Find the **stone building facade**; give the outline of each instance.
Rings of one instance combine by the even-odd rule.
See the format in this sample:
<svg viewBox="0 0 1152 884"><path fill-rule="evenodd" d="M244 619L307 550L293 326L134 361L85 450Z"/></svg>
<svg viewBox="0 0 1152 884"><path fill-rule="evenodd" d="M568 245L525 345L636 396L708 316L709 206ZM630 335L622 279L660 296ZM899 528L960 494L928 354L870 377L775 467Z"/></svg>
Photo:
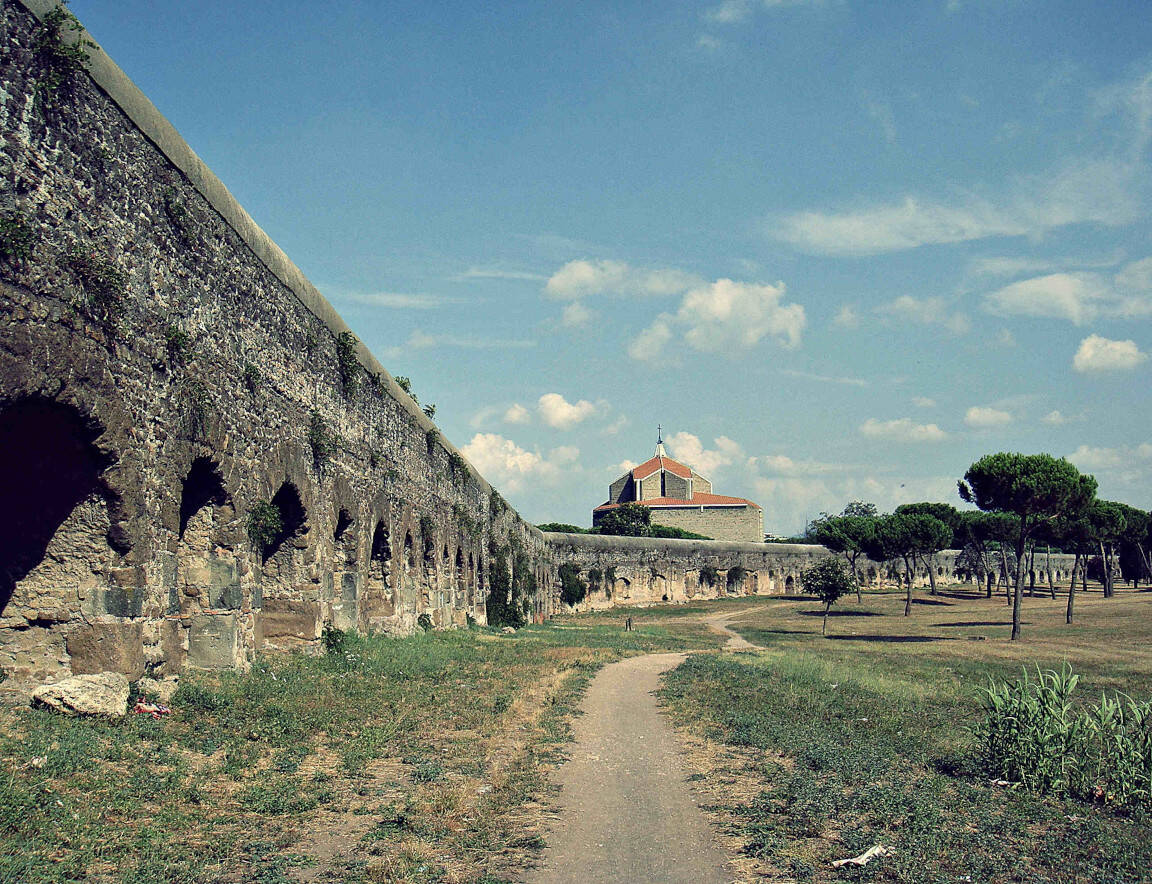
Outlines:
<svg viewBox="0 0 1152 884"><path fill-rule="evenodd" d="M549 553L541 535L505 504L353 335L315 288L250 218L166 121L102 51L93 47L85 69L56 71L36 43L53 37L38 19L55 5L38 0L0 0L0 30L6 50L0 60L0 462L0 668L12 684L111 669L135 677L195 667L244 667L259 649L316 642L325 626L408 633L422 615L441 627L484 619L494 567L514 572L516 600L533 620L550 614Z"/></svg>
<svg viewBox="0 0 1152 884"><path fill-rule="evenodd" d="M746 499L713 494L711 482L692 468L668 457L661 438L657 444L653 457L616 479L610 486L608 500L593 510L593 525L598 526L605 515L623 504L632 502L644 505L651 510L652 523L690 531L719 541L763 542L763 511L758 505Z"/></svg>

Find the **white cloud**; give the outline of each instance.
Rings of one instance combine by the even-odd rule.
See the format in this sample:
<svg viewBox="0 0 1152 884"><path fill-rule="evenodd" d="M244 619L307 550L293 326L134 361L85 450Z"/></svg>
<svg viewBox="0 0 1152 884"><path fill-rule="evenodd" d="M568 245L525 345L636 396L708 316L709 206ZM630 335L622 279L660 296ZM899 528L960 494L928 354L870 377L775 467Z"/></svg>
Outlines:
<svg viewBox="0 0 1152 884"><path fill-rule="evenodd" d="M801 334L806 324L804 309L800 304L781 304L785 289L783 283L764 285L736 282L729 279L720 279L710 284L696 288L686 293L676 314L663 314L634 340L628 351L634 358L651 360L657 358L672 335L673 326L683 329L684 340L693 349L706 352L725 352L748 349L756 345L766 336L774 336L784 347L793 348L799 345Z"/></svg>
<svg viewBox="0 0 1152 884"><path fill-rule="evenodd" d="M940 429L935 423L927 424L918 424L909 418L905 418L887 421L880 421L871 417L863 423L859 428L860 433L869 437L887 439L904 442L932 442L947 439L947 433Z"/></svg>
<svg viewBox="0 0 1152 884"><path fill-rule="evenodd" d="M512 440L495 433L478 433L460 451L490 483L510 493L516 493L523 490L530 483L554 484L564 476L561 467L573 467L579 455L579 450L568 445L554 449L546 456L521 448Z"/></svg>
<svg viewBox="0 0 1152 884"><path fill-rule="evenodd" d="M1019 315L1065 319L1077 324L1083 324L1099 315L1101 302L1108 297L1108 289L1096 273L1057 273L1016 282L985 296L984 303L986 310L997 315Z"/></svg>
<svg viewBox="0 0 1152 884"><path fill-rule="evenodd" d="M967 333L971 327L970 321L964 314L950 310L948 302L939 297L918 298L904 295L874 308L877 314L892 321L926 325L938 325L958 335Z"/></svg>
<svg viewBox="0 0 1152 884"><path fill-rule="evenodd" d="M1062 425L1068 422L1068 418L1059 410L1052 410L1042 418L1042 421L1051 425Z"/></svg>
<svg viewBox="0 0 1152 884"><path fill-rule="evenodd" d="M935 400L929 397L917 396L912 399L913 404L918 407L925 408L935 407L937 403Z"/></svg>
<svg viewBox="0 0 1152 884"><path fill-rule="evenodd" d="M860 319L857 309L852 305L843 305L835 316L832 321L833 325L844 328L854 329L859 327L860 323Z"/></svg>
<svg viewBox="0 0 1152 884"><path fill-rule="evenodd" d="M590 310L579 301L572 301L563 308L561 316L561 325L564 327L573 328L585 326L596 316L595 312Z"/></svg>
<svg viewBox="0 0 1152 884"><path fill-rule="evenodd" d="M1016 338L1010 330L1006 328L1001 328L997 334L996 343L1003 347L1015 347L1017 344Z"/></svg>
<svg viewBox="0 0 1152 884"><path fill-rule="evenodd" d="M870 383L865 379L847 376L832 376L806 372L793 369L782 369L781 373L788 376L806 379L824 383L829 383L859 387L867 387Z"/></svg>
<svg viewBox="0 0 1152 884"><path fill-rule="evenodd" d="M492 268L472 267L463 273L449 278L450 281L459 282L475 279L494 279L528 281L543 281L548 278L542 274L524 271L510 270L499 268Z"/></svg>
<svg viewBox="0 0 1152 884"><path fill-rule="evenodd" d="M628 296L665 296L679 294L702 282L699 277L673 268L642 269L633 267L625 262L610 260L575 260L567 263L549 278L543 290L549 297L566 300L601 294Z"/></svg>
<svg viewBox="0 0 1152 884"><path fill-rule="evenodd" d="M655 362L662 357L664 348L672 337L672 331L669 324L669 317L661 316L653 324L639 333L630 343L627 350L629 356L639 361Z"/></svg>
<svg viewBox="0 0 1152 884"><path fill-rule="evenodd" d="M1148 359L1147 354L1141 351L1133 340L1112 340L1093 334L1082 341L1073 359L1073 366L1076 371L1084 373L1092 372L1123 371L1134 369Z"/></svg>
<svg viewBox="0 0 1152 884"><path fill-rule="evenodd" d="M449 304L460 303L464 299L425 294L378 292L373 293L340 291L340 289L330 290L332 299L339 302L348 302L392 309L434 309Z"/></svg>
<svg viewBox="0 0 1152 884"><path fill-rule="evenodd" d="M1139 461L1145 461L1152 458L1152 444L1142 443L1134 448L1130 447L1107 448L1081 445L1066 458L1082 470L1103 470L1130 467Z"/></svg>
<svg viewBox="0 0 1152 884"><path fill-rule="evenodd" d="M531 415L528 409L518 403L514 403L504 412L503 419L505 423L514 424L525 424L529 423L531 419Z"/></svg>
<svg viewBox="0 0 1152 884"><path fill-rule="evenodd" d="M437 335L429 334L415 329L410 335L405 346L409 349L416 350L447 347L453 347L471 349L512 349L531 348L537 346L537 341L518 339L502 339L478 337L474 338L463 337L449 334Z"/></svg>
<svg viewBox="0 0 1152 884"><path fill-rule="evenodd" d="M817 475L841 472L856 468L852 465L828 463L809 460L796 460L786 455L776 454L751 457L747 463L759 473L774 476L792 477Z"/></svg>
<svg viewBox="0 0 1152 884"><path fill-rule="evenodd" d="M967 425L976 428L986 428L1002 426L1012 422L1013 418L1012 414L1006 411L990 407L974 406L967 410L964 420Z"/></svg>
<svg viewBox="0 0 1152 884"><path fill-rule="evenodd" d="M544 423L549 426L558 429L569 429L596 414L599 409L597 405L586 400L580 400L574 404L569 402L559 393L548 393L541 396L538 402L538 411Z"/></svg>
<svg viewBox="0 0 1152 884"><path fill-rule="evenodd" d="M1055 269L1055 262L1043 259L1012 257L987 257L974 259L968 264L968 272L974 276L1007 277L1049 272Z"/></svg>
<svg viewBox="0 0 1152 884"><path fill-rule="evenodd" d="M722 2L705 10L703 14L704 19L711 23L722 25L728 25L737 24L748 20L757 9L771 10L788 6L811 5L817 5L824 0L722 0Z"/></svg>
<svg viewBox="0 0 1152 884"><path fill-rule="evenodd" d="M697 436L687 432L679 432L665 440L670 454L676 459L693 468L706 477L711 479L715 472L723 468L747 460L742 448L738 443L726 436L719 436L714 439L715 449L706 449Z"/></svg>
<svg viewBox="0 0 1152 884"><path fill-rule="evenodd" d="M1115 277L1116 283L1120 288L1143 292L1152 291L1152 257L1130 263L1121 269Z"/></svg>

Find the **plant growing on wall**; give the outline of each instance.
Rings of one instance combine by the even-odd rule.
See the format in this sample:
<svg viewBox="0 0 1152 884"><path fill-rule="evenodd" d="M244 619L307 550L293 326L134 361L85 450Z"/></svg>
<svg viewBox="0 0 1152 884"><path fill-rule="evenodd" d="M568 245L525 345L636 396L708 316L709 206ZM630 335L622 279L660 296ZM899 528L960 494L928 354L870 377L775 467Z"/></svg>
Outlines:
<svg viewBox="0 0 1152 884"><path fill-rule="evenodd" d="M561 584L561 601L568 606L574 606L586 598L588 590L588 585L580 576L580 567L567 561L559 567L559 576Z"/></svg>
<svg viewBox="0 0 1152 884"><path fill-rule="evenodd" d="M322 467L336 451L336 440L335 436L318 410L314 407L310 412L307 440L313 455L314 462L318 469Z"/></svg>
<svg viewBox="0 0 1152 884"><path fill-rule="evenodd" d="M243 377L245 384L251 393L256 393L259 389L262 382L261 372L255 364L250 361L245 361L243 368Z"/></svg>
<svg viewBox="0 0 1152 884"><path fill-rule="evenodd" d="M353 399L357 391L361 374L363 370L357 356L357 342L355 337L350 331L343 331L336 337L337 364L344 396L349 399Z"/></svg>
<svg viewBox="0 0 1152 884"><path fill-rule="evenodd" d="M719 579L719 573L717 567L710 565L705 565L701 567L699 574L699 583L703 586L714 587Z"/></svg>
<svg viewBox="0 0 1152 884"><path fill-rule="evenodd" d="M411 398L414 403L418 405L419 401L417 397L412 391L410 377L397 375L394 379L399 387Z"/></svg>
<svg viewBox="0 0 1152 884"><path fill-rule="evenodd" d="M35 97L37 105L43 110L54 106L62 93L68 89L89 59L88 49L95 48L96 44L83 36L85 29L71 12L62 5L56 7L45 14L38 24L32 47L39 70L36 80ZM65 31L76 35L74 40L65 40Z"/></svg>
<svg viewBox="0 0 1152 884"><path fill-rule="evenodd" d="M468 474L467 464L461 455L455 451L450 451L448 454L448 462L450 474L453 481L457 486L461 485L466 481Z"/></svg>
<svg viewBox="0 0 1152 884"><path fill-rule="evenodd" d="M164 333L166 350L170 361L175 362L182 361L190 341L190 336L176 325L172 324L166 327Z"/></svg>
<svg viewBox="0 0 1152 884"><path fill-rule="evenodd" d="M739 564L729 569L726 576L727 592L734 592L738 590L744 580L747 573L747 569Z"/></svg>
<svg viewBox="0 0 1152 884"><path fill-rule="evenodd" d="M22 212L13 212L0 217L0 256L7 260L24 260L30 257L35 237L33 229Z"/></svg>
<svg viewBox="0 0 1152 884"><path fill-rule="evenodd" d="M196 436L202 435L206 430L211 407L211 398L209 390L202 380L190 379L184 387L184 395L187 411L188 428L190 433Z"/></svg>
<svg viewBox="0 0 1152 884"><path fill-rule="evenodd" d="M429 454L433 453L439 440L439 432L435 429L429 429L425 434L426 447Z"/></svg>
<svg viewBox="0 0 1152 884"><path fill-rule="evenodd" d="M187 247L193 247L197 241L195 225L191 214L187 207L179 200L177 192L174 187L166 187L162 195L165 213L176 232L182 244Z"/></svg>
<svg viewBox="0 0 1152 884"><path fill-rule="evenodd" d="M85 250L77 247L68 253L65 262L80 285L84 296L81 304L92 318L109 327L115 327L125 311L129 276L110 259L91 249Z"/></svg>
<svg viewBox="0 0 1152 884"><path fill-rule="evenodd" d="M248 535L254 547L261 555L273 542L283 530L283 520L280 510L273 503L266 501L258 501L252 508L249 514L247 522Z"/></svg>
<svg viewBox="0 0 1152 884"><path fill-rule="evenodd" d="M436 405L433 403L427 403L422 408L423 413L431 420L435 418L436 410Z"/></svg>

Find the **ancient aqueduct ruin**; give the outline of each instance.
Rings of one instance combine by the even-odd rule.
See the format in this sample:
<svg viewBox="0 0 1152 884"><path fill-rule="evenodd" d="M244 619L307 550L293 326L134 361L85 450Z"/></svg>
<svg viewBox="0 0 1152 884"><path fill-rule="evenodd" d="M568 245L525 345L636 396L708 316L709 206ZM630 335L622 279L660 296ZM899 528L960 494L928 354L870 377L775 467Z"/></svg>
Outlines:
<svg viewBox="0 0 1152 884"><path fill-rule="evenodd" d="M527 524L467 462L358 340L322 296L258 227L153 106L97 46L85 66L55 81L39 47L48 0L3 0L0 22L6 47L0 79L0 449L0 668L13 684L37 683L88 672L165 675L190 667L244 667L260 648L315 643L324 627L408 633L424 614L437 628L484 621L494 574L530 620L541 621L559 608L557 569L565 560L611 577L595 584L587 604L644 603L737 593L789 592L820 547L547 535ZM940 578L954 579L954 560L943 554ZM717 582L701 581L701 569L722 574ZM280 524L261 518L274 508Z"/></svg>

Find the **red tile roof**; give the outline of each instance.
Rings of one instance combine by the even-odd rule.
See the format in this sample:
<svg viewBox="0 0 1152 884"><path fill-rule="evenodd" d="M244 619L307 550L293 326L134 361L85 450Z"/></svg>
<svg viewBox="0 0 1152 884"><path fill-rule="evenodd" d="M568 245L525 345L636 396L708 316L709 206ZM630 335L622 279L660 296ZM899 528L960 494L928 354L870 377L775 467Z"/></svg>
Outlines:
<svg viewBox="0 0 1152 884"><path fill-rule="evenodd" d="M638 503L645 506L666 508L673 507L724 506L746 505L760 510L759 505L747 499L706 493L697 493L689 500L664 497L633 501L629 501L625 503ZM624 504L616 503L605 503L595 508L593 512L602 512L617 508Z"/></svg>
<svg viewBox="0 0 1152 884"><path fill-rule="evenodd" d="M653 474L662 468L684 479L689 479L693 476L691 469L685 465L665 456L658 455L632 469L631 473L634 480L639 481Z"/></svg>

